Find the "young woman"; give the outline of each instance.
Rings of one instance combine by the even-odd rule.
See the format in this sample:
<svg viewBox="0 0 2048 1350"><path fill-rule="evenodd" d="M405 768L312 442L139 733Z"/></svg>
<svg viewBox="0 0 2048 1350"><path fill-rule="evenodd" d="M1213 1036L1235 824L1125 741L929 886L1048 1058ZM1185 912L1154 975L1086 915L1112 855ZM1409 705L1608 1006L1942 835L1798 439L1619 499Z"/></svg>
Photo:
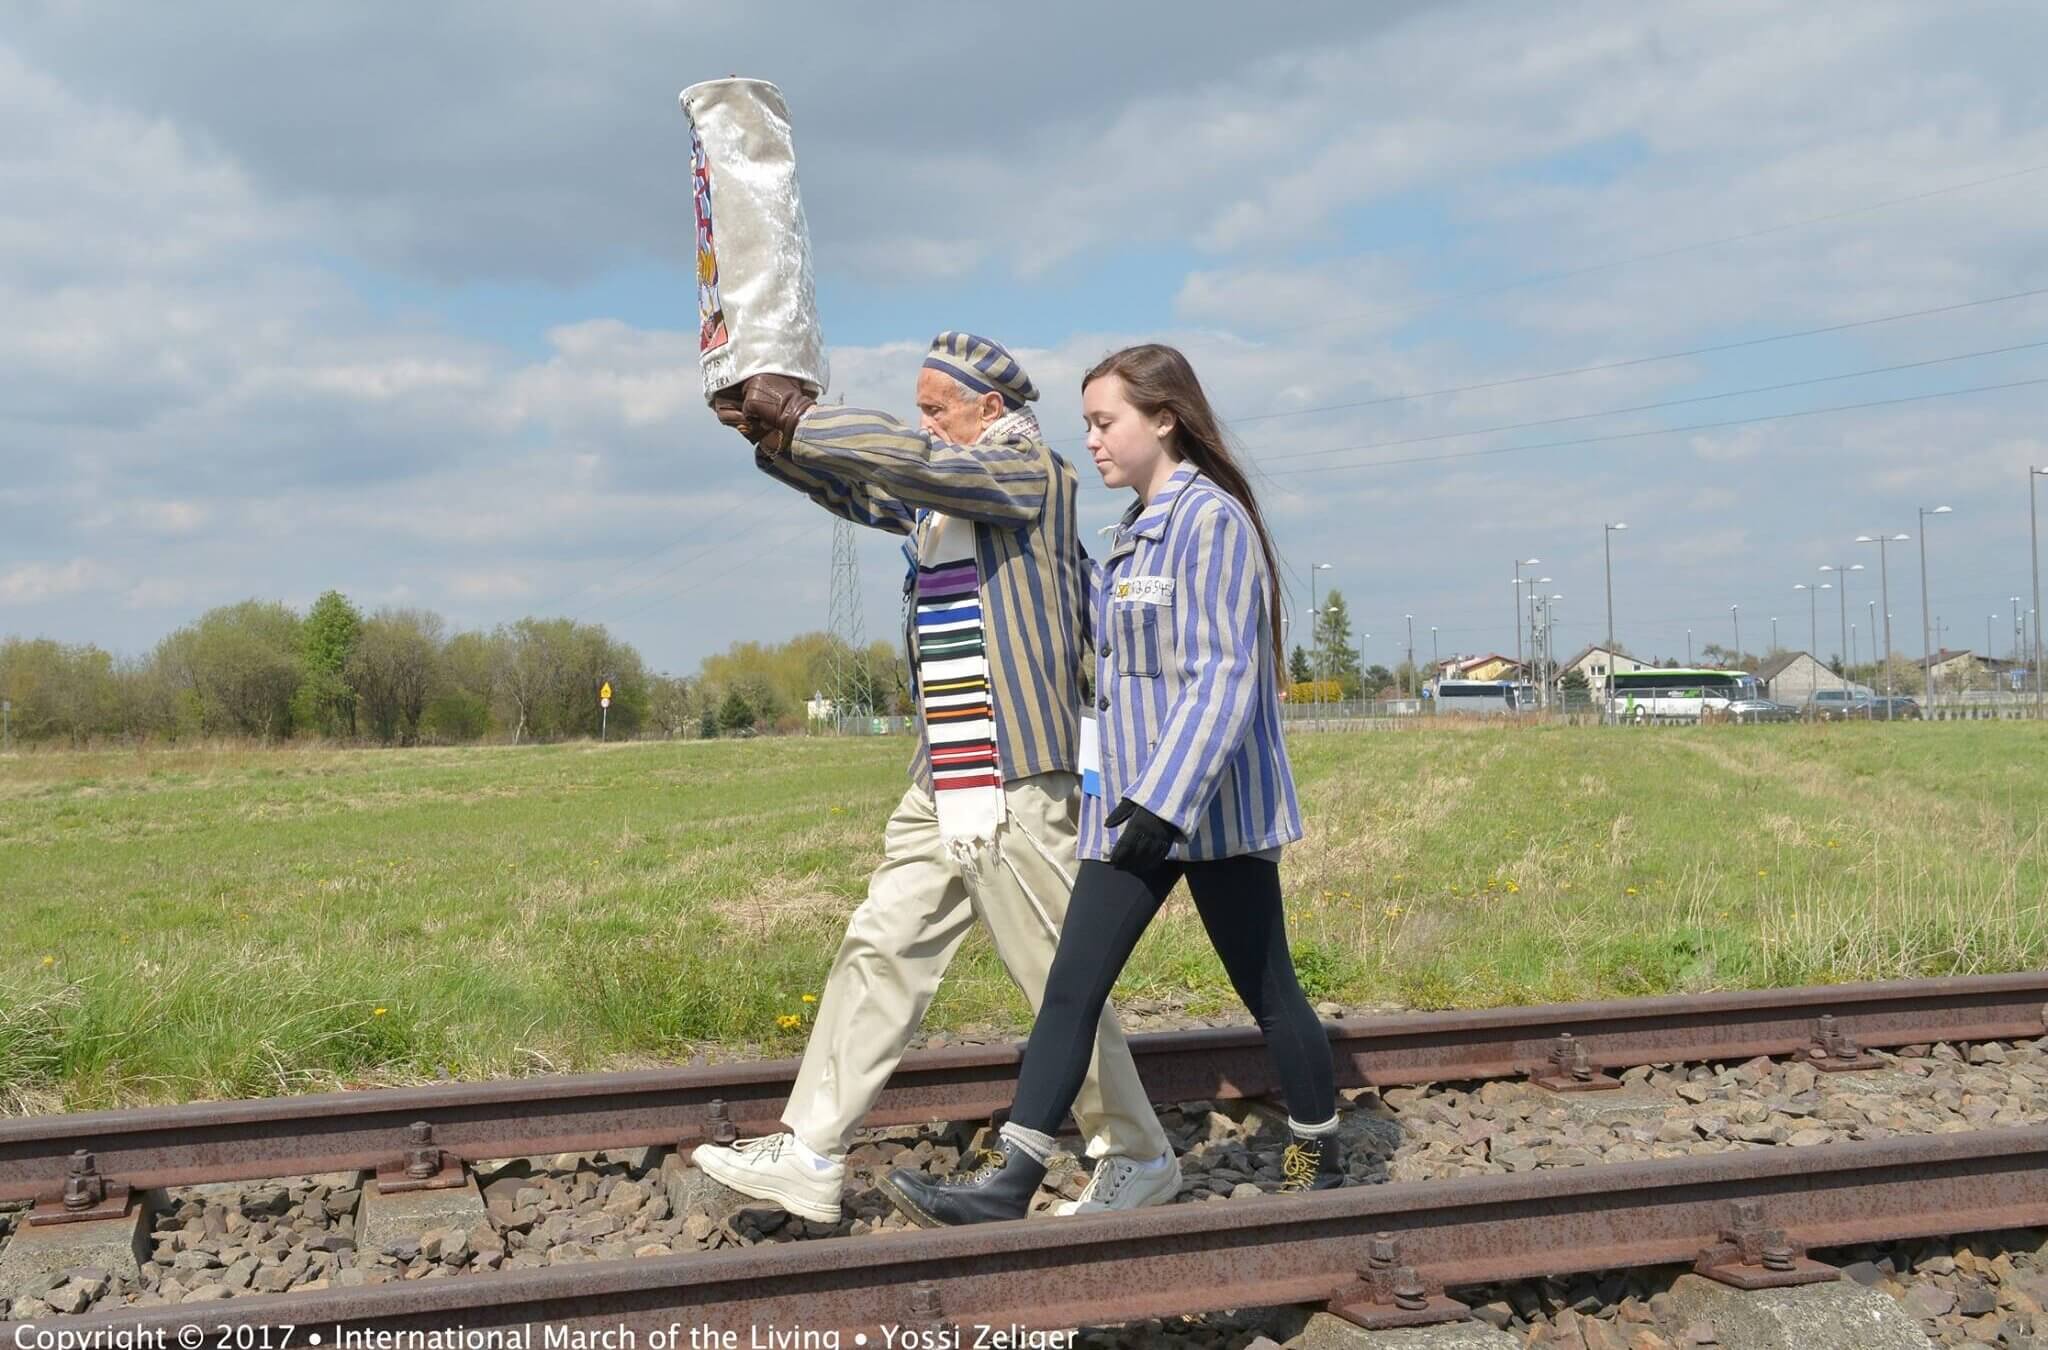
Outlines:
<svg viewBox="0 0 2048 1350"><path fill-rule="evenodd" d="M1280 846L1302 837L1300 815L1281 734L1278 691L1282 670L1274 555L1259 509L1192 369L1179 350L1150 343L1113 353L1083 377L1086 442L1105 484L1136 492L1094 586L1100 764L1095 774L1084 764L1079 874L1009 1118L985 1167L966 1180L939 1182L906 1168L890 1173L882 1188L906 1214L926 1226L1021 1218L1043 1177L1056 1130L1076 1097L1111 989L1146 928L1182 877L1233 985L1261 1028L1284 1089L1292 1138L1285 1152L1282 1191L1321 1190L1342 1184L1332 1057L1326 1035L1296 980L1285 932L1278 863ZM1180 1178L1171 1154L1150 1163L1135 1162L1108 1183L1171 1199ZM1127 1208L1132 1197L1096 1194L1080 1208Z"/></svg>

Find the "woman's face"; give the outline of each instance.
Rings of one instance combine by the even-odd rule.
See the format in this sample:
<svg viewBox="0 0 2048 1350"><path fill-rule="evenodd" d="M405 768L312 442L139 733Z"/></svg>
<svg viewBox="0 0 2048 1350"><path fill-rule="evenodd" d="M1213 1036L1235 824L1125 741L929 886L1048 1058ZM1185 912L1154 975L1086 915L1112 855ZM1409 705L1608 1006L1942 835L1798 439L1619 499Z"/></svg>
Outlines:
<svg viewBox="0 0 2048 1350"><path fill-rule="evenodd" d="M1089 383L1083 390L1083 410L1086 427L1085 442L1106 487L1141 487L1151 483L1162 461L1174 458L1169 450L1175 418L1167 411L1150 417L1129 402L1122 379L1111 373Z"/></svg>

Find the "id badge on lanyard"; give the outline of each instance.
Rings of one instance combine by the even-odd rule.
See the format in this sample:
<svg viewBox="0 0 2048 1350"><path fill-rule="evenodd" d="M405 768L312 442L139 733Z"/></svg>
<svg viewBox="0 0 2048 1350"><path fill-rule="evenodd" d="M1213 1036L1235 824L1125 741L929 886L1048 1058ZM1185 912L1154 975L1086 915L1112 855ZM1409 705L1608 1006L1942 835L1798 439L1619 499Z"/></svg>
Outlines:
<svg viewBox="0 0 2048 1350"><path fill-rule="evenodd" d="M1085 795L1099 797L1103 795L1101 767L1099 722L1094 716L1084 714L1080 720L1079 761L1082 791Z"/></svg>

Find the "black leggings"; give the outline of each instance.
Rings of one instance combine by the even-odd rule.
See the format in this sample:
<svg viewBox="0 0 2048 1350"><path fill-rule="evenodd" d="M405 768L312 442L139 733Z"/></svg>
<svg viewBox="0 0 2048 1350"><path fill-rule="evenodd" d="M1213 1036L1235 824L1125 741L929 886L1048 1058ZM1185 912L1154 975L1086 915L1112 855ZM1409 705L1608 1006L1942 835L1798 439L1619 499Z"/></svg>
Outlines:
<svg viewBox="0 0 2048 1350"><path fill-rule="evenodd" d="M1329 1120L1335 1113L1334 1066L1328 1037L1297 982L1287 941L1277 862L1244 856L1214 861L1166 863L1148 874L1134 874L1097 861L1082 861L1039 1014L1028 1042L1010 1118L1020 1126L1055 1135L1081 1088L1096 1041L1097 1024L1114 985L1143 933L1183 874L1197 909L1236 990L1261 1029L1281 1083L1290 1116L1303 1126Z"/></svg>

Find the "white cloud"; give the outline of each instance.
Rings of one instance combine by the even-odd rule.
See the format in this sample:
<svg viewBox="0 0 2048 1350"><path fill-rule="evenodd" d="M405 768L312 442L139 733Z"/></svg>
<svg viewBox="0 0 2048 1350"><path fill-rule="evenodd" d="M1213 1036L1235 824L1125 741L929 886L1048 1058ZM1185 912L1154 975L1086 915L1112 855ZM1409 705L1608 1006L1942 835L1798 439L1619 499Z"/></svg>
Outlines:
<svg viewBox="0 0 2048 1350"><path fill-rule="evenodd" d="M60 565L36 563L23 564L0 573L0 604L27 605L110 585L110 576L106 568L91 558L78 558Z"/></svg>
<svg viewBox="0 0 2048 1350"><path fill-rule="evenodd" d="M789 74L819 264L892 306L874 342L834 347L835 395L902 409L924 340L958 310L1018 316L1048 433L1072 450L1081 370L1125 340L1179 340L1244 443L1289 559L1336 560L1363 625L1428 608L1445 634L1505 647L1506 559L1539 551L1590 624L1604 519L1630 518L1616 608L1652 633L1806 574L1827 540L1946 493L1969 520L1943 576L2007 577L2025 524L2014 504L2024 462L2046 460L2028 391L1417 466L1374 463L1743 416L2038 373L2038 355L1688 409L1468 437L1489 427L1990 346L2039 329L2038 301L1736 353L1428 398L1375 400L1998 293L2028 284L2048 197L2028 178L1619 267L1580 269L2048 161L2028 17L1876 3L1818 8L1431 7L1363 21L1335 11L1161 36L1162 66L1117 83L1020 57L999 118L975 137L951 134L907 80L929 43L821 9ZM704 411L692 337L600 311L561 314L540 333L445 319L405 284L423 274L535 288L678 250L673 91L582 79L589 68L645 71L663 28L622 13L578 20L574 45L548 12L510 6L489 40L425 19L417 49L468 63L471 98L397 84L376 107L331 103L317 91L264 103L293 126L257 126L255 93L203 77L217 63L280 70L279 52L378 50L392 39L343 8L270 15L211 48L152 25L92 43L45 15L0 70L0 446L10 538L0 591L25 622L139 648L198 606L258 590L308 596L343 577L366 602L426 604L478 625L548 606L617 623L659 663L689 665L704 647L823 623L828 531L818 510L754 472L748 452ZM894 630L894 541L864 536L872 634ZM1161 250L1196 259L1172 277L1100 278L1091 266ZM1076 30L1055 13L1028 51L1072 57ZM1082 462L1085 526L1120 509ZM103 591L140 611L133 623L64 597ZM1037 292L1088 277L1101 293L1049 304ZM1337 446L1378 446L1317 459L1280 457ZM1367 406L1255 421L1337 402Z"/></svg>

